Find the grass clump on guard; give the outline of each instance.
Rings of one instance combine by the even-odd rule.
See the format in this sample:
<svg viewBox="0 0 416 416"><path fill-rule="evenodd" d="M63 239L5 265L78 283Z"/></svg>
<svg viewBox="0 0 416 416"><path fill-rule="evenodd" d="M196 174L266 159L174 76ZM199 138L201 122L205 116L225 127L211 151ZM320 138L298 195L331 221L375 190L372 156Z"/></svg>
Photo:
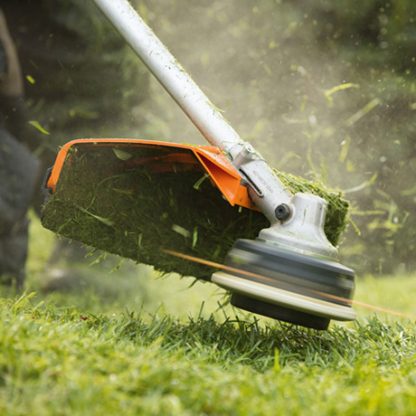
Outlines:
<svg viewBox="0 0 416 416"><path fill-rule="evenodd" d="M44 206L42 222L44 226L63 236L80 241L94 247L153 266L158 270L165 273L175 272L185 276L209 279L212 270L200 264L188 262L164 253L162 249L172 249L222 263L235 241L240 238L255 239L261 230L269 225L268 220L258 211L230 204L188 148L180 149L137 141L104 143L99 148L99 144L88 141L72 145L68 152L55 191ZM326 190L323 186L288 174L278 173L280 178L292 192L307 191L315 193L330 202L325 227L328 239L336 246L340 234L345 227L348 204L340 195Z"/></svg>
<svg viewBox="0 0 416 416"><path fill-rule="evenodd" d="M350 303L354 288L354 272L338 262L336 244L344 226L348 206L340 197L325 191L322 187L273 170L256 150L239 136L149 28L131 7L127 0L94 0L97 4L193 122L212 146L192 146L161 142L116 139L80 140L68 143L61 151L46 184L52 194L43 211L43 224L56 232L101 249L153 265L163 272L175 272L209 280L230 291L232 305L255 313L318 329L327 329L330 319L349 320L356 318ZM215 262L214 269L170 255L172 250ZM330 209L325 220L327 202Z"/></svg>

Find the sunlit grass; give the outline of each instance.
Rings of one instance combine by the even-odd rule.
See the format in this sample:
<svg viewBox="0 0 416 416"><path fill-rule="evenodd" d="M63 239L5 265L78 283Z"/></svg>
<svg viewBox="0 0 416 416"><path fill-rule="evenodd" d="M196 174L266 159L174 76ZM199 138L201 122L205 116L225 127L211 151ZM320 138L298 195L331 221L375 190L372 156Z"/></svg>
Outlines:
<svg viewBox="0 0 416 416"><path fill-rule="evenodd" d="M136 313L116 314L112 316L98 315L75 309L61 308L27 297L0 301L0 346L2 353L0 357L0 410L2 414L173 414L333 414L412 414L416 404L415 385L416 376L415 355L416 333L412 322L386 324L376 318L355 324L350 328L335 326L328 332L319 332L278 324L262 327L253 319L246 321L227 319L220 322L215 318L198 317L182 322L162 313L147 319Z"/></svg>
<svg viewBox="0 0 416 416"><path fill-rule="evenodd" d="M414 321L379 315L357 308L359 321L345 325L332 324L329 331L320 332L283 324L269 320L258 320L252 315L241 313L228 307L213 314L222 298L212 285L198 284L188 289L189 281L175 277L155 278L150 268L128 265L110 273L102 267L75 266L82 277L72 286L60 292L43 293L42 279L47 279L47 269L43 264L53 246L53 239L48 240L33 220L32 236L46 243L32 246L28 285L38 289L38 293L0 299L0 414L20 415L35 414L101 415L106 414L136 415L229 414L261 415L268 414L412 414L416 406L416 333ZM416 279L406 276L387 279L364 278L358 281L357 299L409 313L416 312L412 300Z"/></svg>

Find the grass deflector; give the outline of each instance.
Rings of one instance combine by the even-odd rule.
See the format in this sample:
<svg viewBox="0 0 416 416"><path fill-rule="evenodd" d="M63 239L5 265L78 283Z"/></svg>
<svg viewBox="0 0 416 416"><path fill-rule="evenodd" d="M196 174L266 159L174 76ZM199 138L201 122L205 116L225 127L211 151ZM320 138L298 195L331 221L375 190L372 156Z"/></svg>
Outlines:
<svg viewBox="0 0 416 416"><path fill-rule="evenodd" d="M50 195L44 207L42 221L44 226L62 235L78 240L95 247L149 264L164 272L175 272L212 281L230 291L232 305L265 316L319 329L327 329L330 319L349 320L356 318L350 304L354 288L354 272L338 262L336 245L345 225L348 205L337 193L332 193L319 185L273 170L261 155L234 130L130 5L127 0L94 0L212 146L197 146L155 141L128 139L80 139L67 143L60 151L46 183ZM210 266L172 256L172 252L189 254L211 261ZM212 262L226 264L219 272Z"/></svg>

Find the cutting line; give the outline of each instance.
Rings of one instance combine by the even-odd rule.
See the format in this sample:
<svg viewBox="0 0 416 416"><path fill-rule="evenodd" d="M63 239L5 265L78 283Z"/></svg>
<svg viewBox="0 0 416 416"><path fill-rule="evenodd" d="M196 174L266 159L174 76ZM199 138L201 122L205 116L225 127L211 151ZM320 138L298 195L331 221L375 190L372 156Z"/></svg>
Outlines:
<svg viewBox="0 0 416 416"><path fill-rule="evenodd" d="M275 279L255 273L222 264L205 259L178 252L174 250L166 249L162 249L161 251L172 256L196 263L222 270L254 278L265 282L270 281L275 281ZM352 305L357 306L371 310L412 320L416 320L416 316L415 315L403 313L395 310L370 304L355 300L344 298L314 290L309 291L324 298L340 301Z"/></svg>

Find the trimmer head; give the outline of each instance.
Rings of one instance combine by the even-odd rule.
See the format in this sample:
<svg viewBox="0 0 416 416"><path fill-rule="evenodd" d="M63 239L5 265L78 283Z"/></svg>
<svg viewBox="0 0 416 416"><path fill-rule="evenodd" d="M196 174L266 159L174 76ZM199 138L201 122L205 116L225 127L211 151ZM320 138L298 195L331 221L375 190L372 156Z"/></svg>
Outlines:
<svg viewBox="0 0 416 416"><path fill-rule="evenodd" d="M324 258L314 257L285 249L271 243L258 240L249 240L241 239L236 242L226 259L226 264L233 272L218 272L213 275L212 281L232 292L231 304L235 306L262 315L292 323L317 329L326 329L331 319L345 321L355 319L355 314L351 307L351 300L354 289L354 271L340 264Z"/></svg>
<svg viewBox="0 0 416 416"><path fill-rule="evenodd" d="M354 285L354 276L351 270L325 257L304 252L291 243L285 245L260 239L254 240L259 234L271 238L274 231L267 228L267 221L252 203L239 173L217 148L210 146L196 146L154 141L126 139L80 139L67 143L61 150L45 184L49 194L44 208L42 220L44 226L62 235L101 249L151 265L164 272L174 272L209 280L231 291L231 302L234 306L265 316L319 329L326 328L330 319L345 320L354 319L354 313L349 305ZM192 263L176 260L162 253L161 248L174 249L229 266L236 272L216 272L210 277L215 270Z"/></svg>
<svg viewBox="0 0 416 416"><path fill-rule="evenodd" d="M336 227L326 227L332 222L325 219L329 194L310 183L297 186L275 172L258 152L235 131L126 0L95 0L95 2L212 146L193 146L151 141L101 139L72 141L62 148L45 186L52 195L44 206L42 222L47 228L95 247L149 264L164 272L174 272L210 280L230 290L233 305L260 314L319 329L326 328L330 319L348 320L355 318L349 304L353 289L353 271L333 261L337 256L336 243L343 228L348 204L337 195L331 199L340 201L341 208L333 210ZM226 261L232 273L213 273L212 269L191 266L167 255L170 248L205 258L204 264L217 265Z"/></svg>

